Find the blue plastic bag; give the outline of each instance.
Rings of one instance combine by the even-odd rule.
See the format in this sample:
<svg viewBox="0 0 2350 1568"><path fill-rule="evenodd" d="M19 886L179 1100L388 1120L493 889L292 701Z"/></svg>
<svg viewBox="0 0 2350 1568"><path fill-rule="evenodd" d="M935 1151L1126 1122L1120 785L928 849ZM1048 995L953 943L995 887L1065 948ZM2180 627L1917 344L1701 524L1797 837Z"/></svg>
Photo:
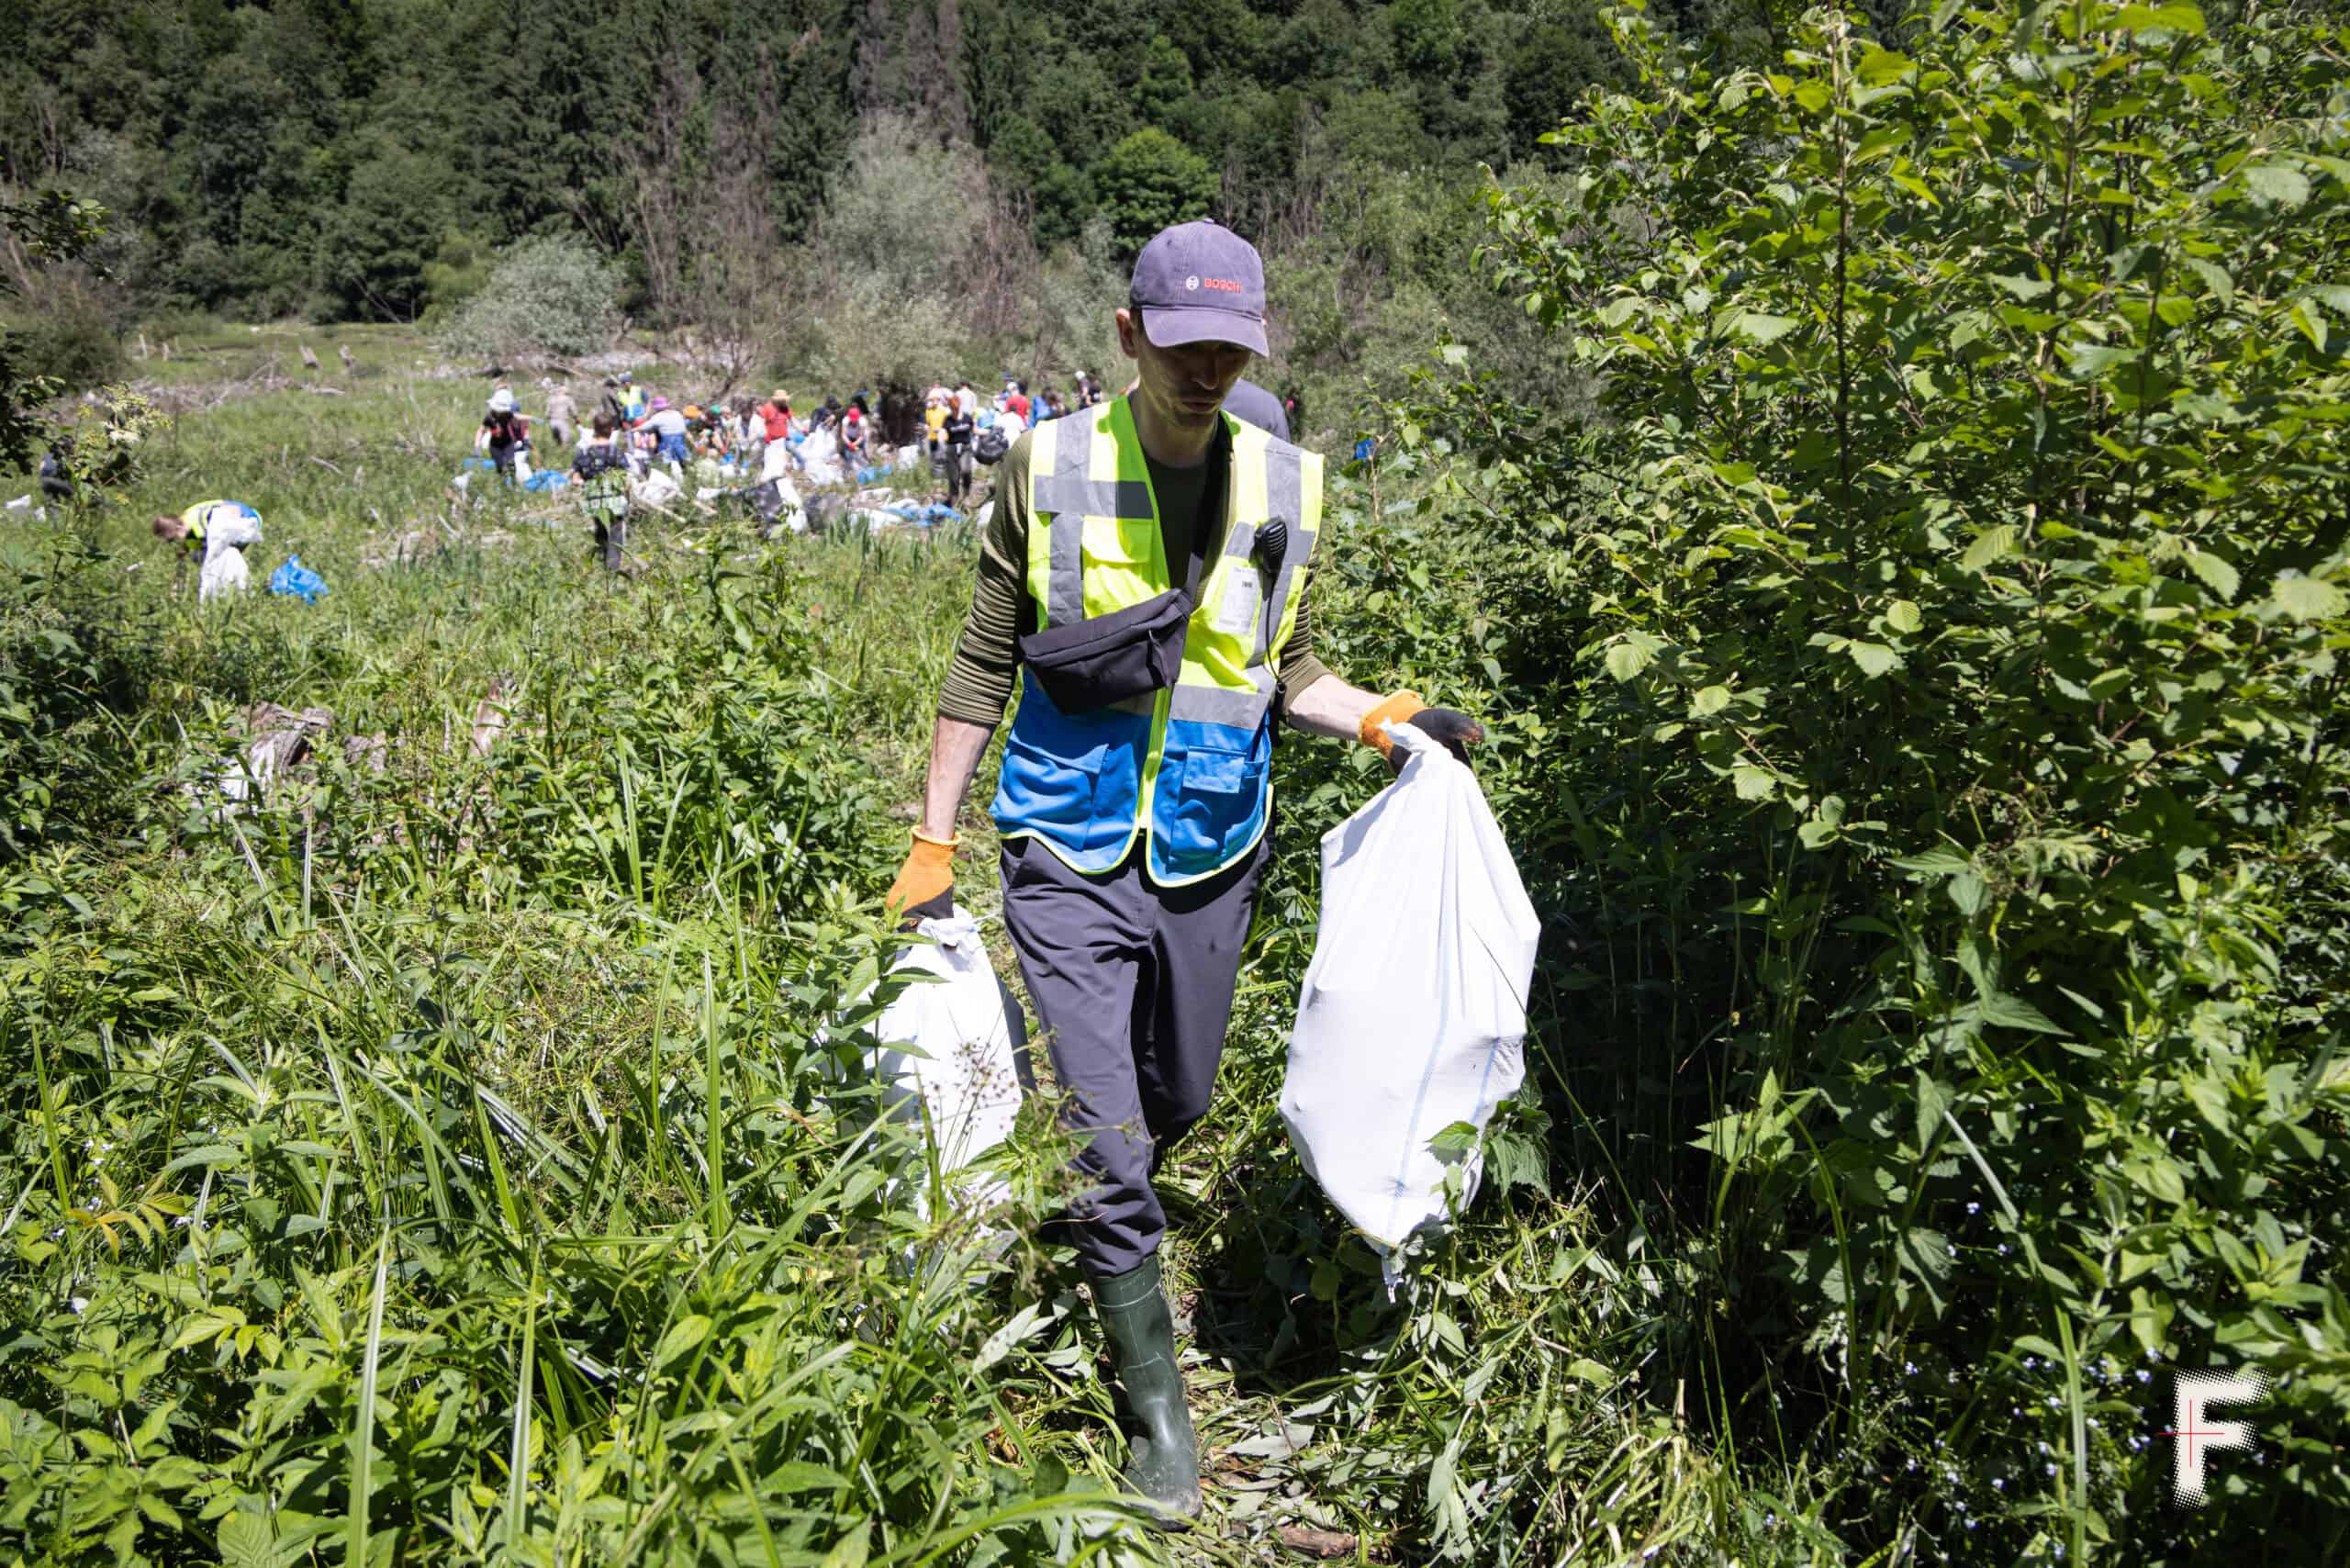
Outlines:
<svg viewBox="0 0 2350 1568"><path fill-rule="evenodd" d="M290 555L272 575L267 585L273 594L294 596L312 604L330 590L319 574L303 566L297 555Z"/></svg>
<svg viewBox="0 0 2350 1568"><path fill-rule="evenodd" d="M568 476L562 471L554 469L539 469L533 471L530 477L522 483L527 491L543 492L557 488L568 482Z"/></svg>

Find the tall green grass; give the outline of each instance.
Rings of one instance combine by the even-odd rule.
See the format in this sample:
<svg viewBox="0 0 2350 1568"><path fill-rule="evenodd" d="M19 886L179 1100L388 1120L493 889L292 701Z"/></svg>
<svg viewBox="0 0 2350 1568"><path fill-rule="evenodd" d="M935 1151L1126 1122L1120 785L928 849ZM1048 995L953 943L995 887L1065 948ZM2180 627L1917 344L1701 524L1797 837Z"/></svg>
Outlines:
<svg viewBox="0 0 2350 1568"><path fill-rule="evenodd" d="M0 631L11 836L0 869L9 1094L0 1366L0 1533L37 1561L947 1562L1260 1559L1284 1526L1337 1531L1360 1561L1536 1561L1580 1546L1723 1540L1723 1480L1648 1376L1673 1283L1620 1258L1583 1192L1488 1202L1390 1303L1367 1249L1341 1235L1272 1127L1281 1036L1311 930L1311 838L1379 782L1353 762L1295 798L1285 874L1259 928L1218 1112L1167 1173L1214 1527L1174 1541L1137 1529L1111 1484L1121 1458L1074 1270L1027 1238L1059 1185L1044 1106L1003 1159L1016 1195L990 1234L912 1205L922 1148L877 1114L855 1071L893 950L875 908L917 793L934 697L967 602L975 543L968 530L759 544L739 520L652 525L638 535L648 571L623 582L590 564L586 527L555 503L494 491L460 504L446 487L473 420L473 387L386 375L346 401L274 392L181 419L116 506L7 535ZM213 494L250 500L266 518L255 578L295 550L331 585L316 607L264 595L198 610L140 520ZM252 703L333 711L317 756L249 811L221 809ZM972 903L994 902L984 847L962 873Z"/></svg>

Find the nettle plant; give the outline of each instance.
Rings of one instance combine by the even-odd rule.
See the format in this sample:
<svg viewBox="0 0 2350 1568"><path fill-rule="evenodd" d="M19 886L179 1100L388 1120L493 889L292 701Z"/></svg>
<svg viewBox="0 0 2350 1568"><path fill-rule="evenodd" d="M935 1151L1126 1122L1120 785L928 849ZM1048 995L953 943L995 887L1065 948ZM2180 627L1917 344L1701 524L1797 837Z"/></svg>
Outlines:
<svg viewBox="0 0 2350 1568"><path fill-rule="evenodd" d="M1632 10L1615 23L1643 79L1550 136L1576 170L1564 196L1491 192L1492 264L1605 388L1594 418L1516 408L1490 379L1432 390L1404 438L1458 438L1529 583L1559 608L1525 635L1581 641L1583 662L1553 688L1580 768L1613 777L1638 815L1623 840L1672 841L1680 884L1728 908L1687 988L1713 1009L1682 1027L1721 1053L1722 1114L1707 1129L1720 1300L1769 1359L1813 1372L1822 1457L1944 1542L2074 1552L2128 1532L2148 1549L2342 1507L2350 1482L2321 1433L2350 1412L2350 1308L2329 1278L2343 1226L2345 1078L2337 1062L2344 885L2344 428L2350 328L2350 51L2341 32L2281 15L2218 21L2188 6L1945 4L1882 39L1834 11L1806 15L1765 66L1732 69L1679 50ZM2248 1362L2277 1379L2260 1422L2265 1462L2215 1480L2216 1508L2160 1522L2169 1369Z"/></svg>

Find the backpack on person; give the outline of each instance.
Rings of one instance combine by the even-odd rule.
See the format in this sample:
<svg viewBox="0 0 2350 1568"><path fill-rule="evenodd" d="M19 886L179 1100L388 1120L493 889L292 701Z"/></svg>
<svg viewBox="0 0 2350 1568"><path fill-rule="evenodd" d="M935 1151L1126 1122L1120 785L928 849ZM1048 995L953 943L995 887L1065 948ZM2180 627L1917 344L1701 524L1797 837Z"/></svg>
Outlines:
<svg viewBox="0 0 2350 1568"><path fill-rule="evenodd" d="M979 464L992 465L1007 455L1011 446L1011 439L1002 428L992 426L979 432L972 453Z"/></svg>

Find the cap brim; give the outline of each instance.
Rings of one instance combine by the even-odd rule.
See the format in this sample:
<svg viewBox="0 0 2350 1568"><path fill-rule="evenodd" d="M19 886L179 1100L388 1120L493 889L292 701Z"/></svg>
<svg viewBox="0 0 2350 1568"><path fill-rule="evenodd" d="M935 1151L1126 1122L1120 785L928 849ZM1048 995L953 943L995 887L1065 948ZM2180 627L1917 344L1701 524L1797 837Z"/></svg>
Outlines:
<svg viewBox="0 0 2350 1568"><path fill-rule="evenodd" d="M1260 358L1270 354L1262 322L1237 312L1204 307L1153 306L1144 306L1143 326L1149 342L1158 348L1172 348L1205 342L1223 342L1243 346Z"/></svg>

